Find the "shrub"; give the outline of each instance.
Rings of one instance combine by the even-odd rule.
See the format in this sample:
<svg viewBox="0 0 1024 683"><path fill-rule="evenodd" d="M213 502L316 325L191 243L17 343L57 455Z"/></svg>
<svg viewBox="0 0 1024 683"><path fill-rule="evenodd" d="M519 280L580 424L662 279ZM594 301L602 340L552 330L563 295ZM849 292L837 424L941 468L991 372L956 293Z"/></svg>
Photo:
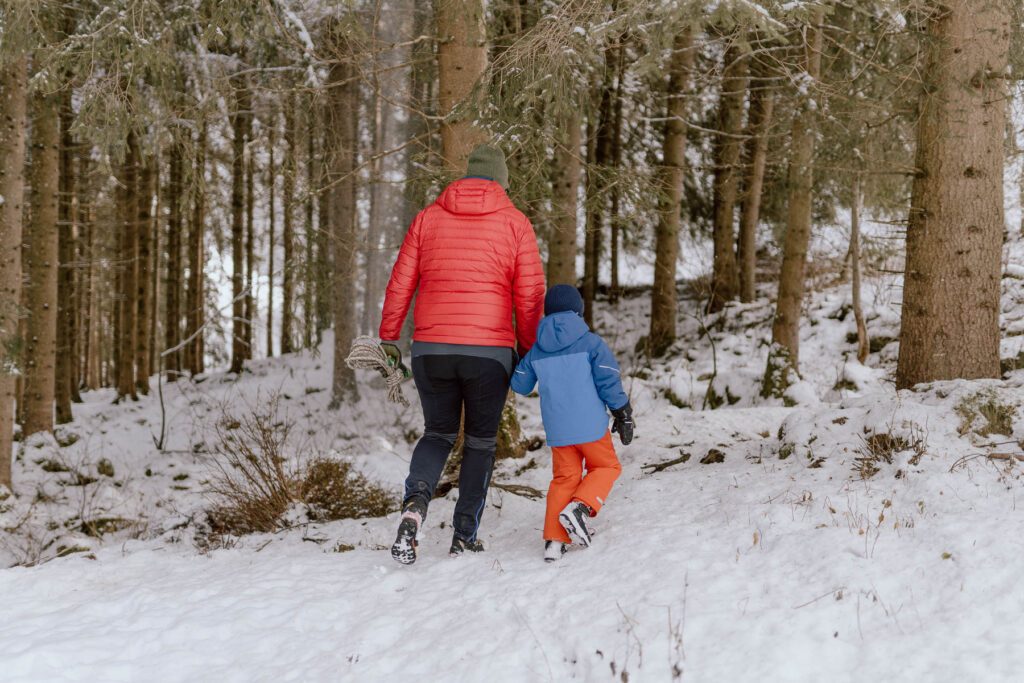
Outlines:
<svg viewBox="0 0 1024 683"><path fill-rule="evenodd" d="M310 518L316 521L328 521L340 519L384 516L396 508L395 501L390 492L354 470L349 462L318 457L306 467L302 478L300 495L302 500L308 507Z"/></svg>
<svg viewBox="0 0 1024 683"><path fill-rule="evenodd" d="M319 457L290 467L286 458L292 424L286 419L278 419L278 401L276 397L270 401L267 412L252 411L240 417L225 414L216 426L216 458L208 490L215 502L207 511L211 531L217 535L226 534L239 535L280 530L289 524L283 520L291 507L297 504L307 508L309 520L316 521L382 516L396 508L394 499L388 491L354 470L349 462Z"/></svg>

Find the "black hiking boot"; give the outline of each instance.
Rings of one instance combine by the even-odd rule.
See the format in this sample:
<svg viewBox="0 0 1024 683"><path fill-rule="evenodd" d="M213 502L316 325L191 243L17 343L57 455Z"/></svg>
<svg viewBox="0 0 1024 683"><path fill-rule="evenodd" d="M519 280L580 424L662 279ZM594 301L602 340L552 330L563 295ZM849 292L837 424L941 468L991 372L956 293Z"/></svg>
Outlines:
<svg viewBox="0 0 1024 683"><path fill-rule="evenodd" d="M467 541L458 537L454 537L449 551L450 557L459 557L467 551L474 552L480 552L484 551L484 546L479 540L471 541Z"/></svg>
<svg viewBox="0 0 1024 683"><path fill-rule="evenodd" d="M396 538L391 550L391 554L394 560L405 565L411 565L416 561L418 544L417 539L418 532L425 516L426 509L420 500L414 499L407 502L404 507Z"/></svg>

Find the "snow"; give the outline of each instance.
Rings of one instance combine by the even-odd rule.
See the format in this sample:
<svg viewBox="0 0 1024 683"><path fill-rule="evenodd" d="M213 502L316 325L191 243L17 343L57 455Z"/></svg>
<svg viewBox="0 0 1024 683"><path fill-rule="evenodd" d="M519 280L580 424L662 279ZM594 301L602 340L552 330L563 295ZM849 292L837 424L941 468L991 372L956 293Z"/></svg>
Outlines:
<svg viewBox="0 0 1024 683"><path fill-rule="evenodd" d="M225 414L264 409L276 393L297 437L292 459L323 453L350 459L361 472L399 492L420 418L413 389L408 410L384 403L380 378L361 374L361 400L343 411L328 411L332 339L315 351L255 363L240 379L221 373L163 386L169 439L164 453L155 449L161 414L155 395L114 407L110 391L90 392L60 437L79 436L72 446L34 438L14 464L19 495L0 502L0 557L0 575L2 681L383 680L402 678L454 681L621 680L640 681L1016 681L1024 661L1019 644L1024 598L1020 577L1024 525L1016 508L1024 462L986 459L988 453L1021 453L1024 370L1000 380L942 382L896 393L893 385L899 317L898 282L874 269L893 269L892 254L870 264L864 287L865 316L875 347L865 364L857 363L849 289L821 252L841 253L843 225L820 228L801 333L801 381L789 388L788 403L759 397L772 316L769 286L754 303L732 305L724 314L703 316L689 288L683 288L678 343L649 368L634 348L647 327L646 293L598 308L597 328L616 351L636 413L637 440L619 450L624 472L597 520L594 546L550 565L542 562L543 503L493 487L480 531L486 552L447 558L454 494L434 502L426 521L419 562L402 568L388 556L398 517L305 524L273 534L255 534L205 551L197 548L213 456L212 425ZM550 473L547 449L498 464L493 481L545 489ZM1014 357L1024 340L1009 331L1024 328L1024 280L1003 279L1003 356ZM543 434L536 397L517 403L526 435ZM81 531L82 521L107 517L132 523L97 539ZM1010 426L993 433L978 406L988 402L1010 417ZM43 471L46 461L62 463L96 481L76 486L74 473ZM1024 263L1024 248L1012 229L1004 261ZM657 472L643 466L683 457L685 461ZM864 459L877 450L873 475L863 479ZM100 458L109 460L114 476L99 473ZM699 410L714 394L722 407ZM54 560L58 546L77 551Z"/></svg>

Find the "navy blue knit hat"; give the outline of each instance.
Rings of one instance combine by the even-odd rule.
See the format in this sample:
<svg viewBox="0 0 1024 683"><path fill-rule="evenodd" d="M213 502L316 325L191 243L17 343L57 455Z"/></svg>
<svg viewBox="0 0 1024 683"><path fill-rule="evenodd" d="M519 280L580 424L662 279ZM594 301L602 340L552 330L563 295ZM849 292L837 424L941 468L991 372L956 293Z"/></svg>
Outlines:
<svg viewBox="0 0 1024 683"><path fill-rule="evenodd" d="M560 284L551 287L546 294L544 304L544 314L549 315L560 312L567 311L571 311L582 317L584 308L584 303L581 295L576 287L568 284Z"/></svg>

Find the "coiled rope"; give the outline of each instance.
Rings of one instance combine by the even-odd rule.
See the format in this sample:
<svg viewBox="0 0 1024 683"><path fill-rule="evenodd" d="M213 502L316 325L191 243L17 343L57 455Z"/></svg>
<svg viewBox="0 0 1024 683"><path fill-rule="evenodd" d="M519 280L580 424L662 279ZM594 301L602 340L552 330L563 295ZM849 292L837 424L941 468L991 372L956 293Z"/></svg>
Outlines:
<svg viewBox="0 0 1024 683"><path fill-rule="evenodd" d="M409 402L401 390L401 384L406 379L402 368L398 366L393 366L388 363L388 358L378 341L368 336L359 336L353 340L349 354L345 360L346 365L351 369L365 369L378 371L385 380L387 391L387 398L389 402L409 406Z"/></svg>

